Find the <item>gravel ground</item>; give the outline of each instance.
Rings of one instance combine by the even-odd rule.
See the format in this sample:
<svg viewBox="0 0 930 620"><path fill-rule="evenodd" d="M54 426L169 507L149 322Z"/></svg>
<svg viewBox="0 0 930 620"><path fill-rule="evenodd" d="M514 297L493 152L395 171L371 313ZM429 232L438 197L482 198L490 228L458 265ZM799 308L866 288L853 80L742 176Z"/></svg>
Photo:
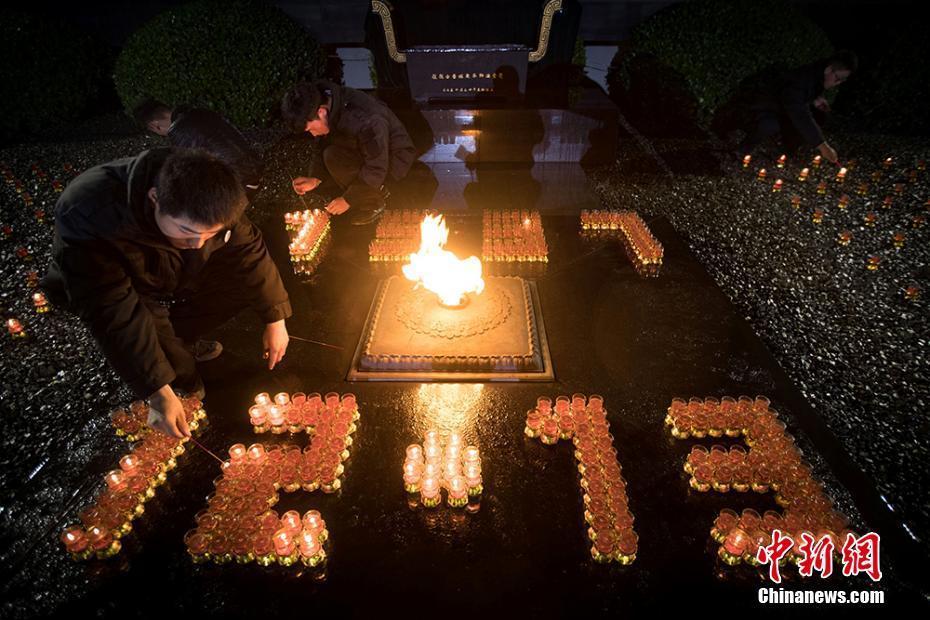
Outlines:
<svg viewBox="0 0 930 620"><path fill-rule="evenodd" d="M930 143L897 137L842 135L833 140L845 160L855 159L844 184L835 183L836 166L812 167L810 155L791 156L782 170L775 165L779 152L758 152L747 170L734 157L698 142L678 141L649 142L639 136L626 142L617 165L593 173L595 189L607 207L636 209L648 216L667 215L736 307L740 309L780 363L863 470L874 479L887 504L900 516L904 527L926 550L930 525L930 506L926 465L930 460L928 405L930 401L930 313L930 223L920 224L920 216L930 221L930 172L920 169L930 158ZM865 267L870 255L881 257L879 268L873 272ZM836 242L841 231L852 233L851 243L844 246ZM895 247L891 238L896 231L905 234L903 247ZM874 227L864 225L864 216L871 211L878 217ZM908 301L904 289L917 286L919 298ZM801 167L811 168L805 183L797 180ZM839 197L845 193L850 198L846 210L839 208ZM771 191L776 177L784 180L782 192ZM822 223L813 222L814 209L823 209ZM766 181L757 179L758 168L767 168ZM866 195L857 194L861 182L869 183ZM818 193L819 182L826 181L826 193ZM792 196L800 197L799 208L792 207ZM884 166L885 157L893 157L889 168ZM887 209L883 202L890 195L892 203Z"/></svg>

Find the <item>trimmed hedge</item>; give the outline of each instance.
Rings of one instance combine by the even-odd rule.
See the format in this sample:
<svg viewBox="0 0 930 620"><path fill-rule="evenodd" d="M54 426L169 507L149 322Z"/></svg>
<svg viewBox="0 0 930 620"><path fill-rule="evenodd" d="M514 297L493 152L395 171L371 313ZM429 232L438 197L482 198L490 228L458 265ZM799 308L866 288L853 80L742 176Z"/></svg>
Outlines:
<svg viewBox="0 0 930 620"><path fill-rule="evenodd" d="M278 9L254 0L198 0L161 13L131 36L117 60L114 78L118 95L127 111L131 112L140 102L151 97L170 105L194 103L219 111L239 126L265 126L276 116L283 92L299 79L314 79L322 73L326 58L315 39L296 22Z"/></svg>
<svg viewBox="0 0 930 620"><path fill-rule="evenodd" d="M4 84L4 95L0 99L0 139L5 140L55 129L76 118L100 95L108 61L106 48L95 40L67 23L45 17L12 10L0 9L0 21L3 25L3 34L0 38L0 83Z"/></svg>
<svg viewBox="0 0 930 620"><path fill-rule="evenodd" d="M660 11L643 22L635 29L630 44L620 51L612 64L608 80L612 96L645 114L658 111L663 118L655 119L662 125L669 125L669 115L677 116L678 121L706 127L717 110L734 95L743 80L772 69L796 67L830 55L832 46L826 34L793 6L784 0L694 0L677 4Z"/></svg>

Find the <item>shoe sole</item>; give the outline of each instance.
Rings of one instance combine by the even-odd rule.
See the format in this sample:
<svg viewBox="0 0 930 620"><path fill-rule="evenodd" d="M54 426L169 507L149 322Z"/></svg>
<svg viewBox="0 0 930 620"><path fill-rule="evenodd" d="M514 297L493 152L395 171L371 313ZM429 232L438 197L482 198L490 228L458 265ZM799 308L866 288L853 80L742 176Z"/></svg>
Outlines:
<svg viewBox="0 0 930 620"><path fill-rule="evenodd" d="M199 363L204 362L210 361L220 356L223 350L222 344L218 343L216 350L207 355L201 356L194 356L194 360Z"/></svg>

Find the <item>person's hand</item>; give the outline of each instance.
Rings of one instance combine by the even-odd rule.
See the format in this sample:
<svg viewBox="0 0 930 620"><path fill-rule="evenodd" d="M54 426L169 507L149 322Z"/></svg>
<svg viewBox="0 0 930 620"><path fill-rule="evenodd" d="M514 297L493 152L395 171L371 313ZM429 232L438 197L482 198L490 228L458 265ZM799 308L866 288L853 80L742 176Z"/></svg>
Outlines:
<svg viewBox="0 0 930 620"><path fill-rule="evenodd" d="M147 422L150 427L168 436L177 438L190 437L191 435L185 415L182 403L170 386L166 384L149 397L149 413Z"/></svg>
<svg viewBox="0 0 930 620"><path fill-rule="evenodd" d="M271 370L284 357L289 341L289 337L286 328L284 319L266 325L263 335L263 340L264 356L268 361L268 369Z"/></svg>
<svg viewBox="0 0 930 620"><path fill-rule="evenodd" d="M315 189L320 185L321 181L320 179L313 177L298 177L292 180L292 186L294 190L298 195L302 195Z"/></svg>
<svg viewBox="0 0 930 620"><path fill-rule="evenodd" d="M349 203L342 197L336 198L326 205L325 210L332 215L339 215L346 212L350 207Z"/></svg>
<svg viewBox="0 0 930 620"><path fill-rule="evenodd" d="M821 96L816 98L813 102L813 106L819 110L823 112L830 112L830 106L825 97Z"/></svg>
<svg viewBox="0 0 930 620"><path fill-rule="evenodd" d="M838 154L828 143L824 142L817 147L819 151L823 158L835 164L838 163Z"/></svg>

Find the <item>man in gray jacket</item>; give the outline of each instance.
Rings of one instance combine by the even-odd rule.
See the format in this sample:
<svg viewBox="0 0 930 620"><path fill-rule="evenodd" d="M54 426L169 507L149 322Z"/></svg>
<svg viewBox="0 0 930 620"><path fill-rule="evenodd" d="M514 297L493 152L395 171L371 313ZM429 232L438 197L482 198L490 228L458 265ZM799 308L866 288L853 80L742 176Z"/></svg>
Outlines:
<svg viewBox="0 0 930 620"><path fill-rule="evenodd" d="M389 184L404 179L416 157L415 147L406 129L394 113L381 101L360 91L322 80L311 83L299 83L286 93L282 105L283 118L298 132L306 132L323 140L322 155L312 163L308 176L293 178L293 189L299 196L322 186L321 192L328 193L324 179L331 181L329 191L337 195L325 207L330 214L339 215L348 212L352 224L363 225L376 221L384 210Z"/></svg>

